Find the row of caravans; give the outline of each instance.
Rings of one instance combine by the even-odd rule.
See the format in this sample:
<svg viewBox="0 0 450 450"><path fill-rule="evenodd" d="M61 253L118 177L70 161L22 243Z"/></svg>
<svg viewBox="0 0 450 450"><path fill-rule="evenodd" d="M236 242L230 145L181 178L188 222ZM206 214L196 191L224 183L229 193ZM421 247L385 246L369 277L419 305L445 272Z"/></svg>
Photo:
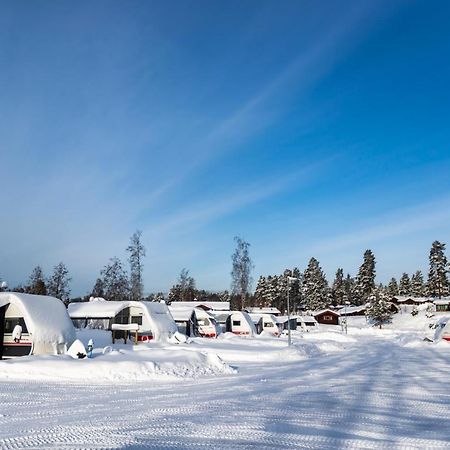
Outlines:
<svg viewBox="0 0 450 450"><path fill-rule="evenodd" d="M166 305L161 303L145 302L112 302L97 300L87 302L70 304L68 310L60 300L52 297L27 294L6 292L0 294L0 359L6 359L19 356L49 354L64 354L76 338L75 327L82 328L112 330L117 327L116 338L125 337L128 329L136 330L139 340L143 342L154 340L167 340L179 331Z"/></svg>

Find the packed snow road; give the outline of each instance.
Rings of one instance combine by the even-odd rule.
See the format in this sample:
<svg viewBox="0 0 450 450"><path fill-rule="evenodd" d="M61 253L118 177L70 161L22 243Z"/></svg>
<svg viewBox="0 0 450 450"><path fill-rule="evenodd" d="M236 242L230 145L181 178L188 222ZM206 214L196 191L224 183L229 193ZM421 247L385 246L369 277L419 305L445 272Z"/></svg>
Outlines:
<svg viewBox="0 0 450 450"><path fill-rule="evenodd" d="M239 372L209 377L189 378L167 381L153 379L147 382L90 383L0 380L0 449L34 448L128 448L190 449L197 448L252 448L256 449L289 448L331 449L344 448L405 448L429 449L450 448L450 392L448 388L450 368L450 347L430 345L404 346L400 340L386 337L359 336L341 343L336 339L334 350L306 359L290 358L282 352L277 354L279 361L268 362L269 348L255 341L249 342L246 350L244 341L209 341L197 345L204 351L217 353L233 366L233 355ZM299 346L321 341L318 335L298 342ZM243 350L254 355L252 362L240 362ZM330 344L329 336L323 342ZM279 340L276 345L285 345Z"/></svg>

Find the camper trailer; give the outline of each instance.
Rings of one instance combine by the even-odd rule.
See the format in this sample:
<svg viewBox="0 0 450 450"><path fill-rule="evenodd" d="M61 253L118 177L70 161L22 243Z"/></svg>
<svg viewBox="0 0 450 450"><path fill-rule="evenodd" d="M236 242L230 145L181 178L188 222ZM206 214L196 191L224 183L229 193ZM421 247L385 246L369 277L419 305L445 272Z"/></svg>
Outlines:
<svg viewBox="0 0 450 450"><path fill-rule="evenodd" d="M177 331L177 327L166 305L162 303L154 302L120 301L106 301L102 299L94 299L88 302L73 303L69 305L68 309L69 315L73 322L76 328L85 328L109 330L113 329L112 324L127 325L138 324L137 334L138 341L143 342L148 342L152 340L165 340ZM117 331L115 331L116 338L127 338L127 329L120 330L116 327Z"/></svg>
<svg viewBox="0 0 450 450"><path fill-rule="evenodd" d="M435 330L434 339L432 339L436 342L442 339L448 341L450 341L450 316L446 316L441 318L432 326Z"/></svg>
<svg viewBox="0 0 450 450"><path fill-rule="evenodd" d="M249 336L253 336L257 334L256 328L249 314L243 311L231 311L227 312L214 312L213 314L217 321L221 326L223 332L231 332L237 335Z"/></svg>
<svg viewBox="0 0 450 450"><path fill-rule="evenodd" d="M271 334L275 336L280 336L281 332L281 329L277 321L277 317L271 314L252 314L251 312L250 316L254 323L259 335L263 331Z"/></svg>
<svg viewBox="0 0 450 450"><path fill-rule="evenodd" d="M178 328L178 331L191 337L199 336L200 337L217 337L221 332L221 328L213 315L201 308L185 307L181 307L184 305L178 305L174 306L170 305L169 310Z"/></svg>
<svg viewBox="0 0 450 450"><path fill-rule="evenodd" d="M64 354L75 339L75 330L71 322L64 305L61 300L52 297L18 293L0 293L0 359L4 359L28 355L59 354Z"/></svg>
<svg viewBox="0 0 450 450"><path fill-rule="evenodd" d="M312 316L297 316L296 319L297 325L297 329L308 332L311 330L317 329L318 327L318 323L314 317Z"/></svg>

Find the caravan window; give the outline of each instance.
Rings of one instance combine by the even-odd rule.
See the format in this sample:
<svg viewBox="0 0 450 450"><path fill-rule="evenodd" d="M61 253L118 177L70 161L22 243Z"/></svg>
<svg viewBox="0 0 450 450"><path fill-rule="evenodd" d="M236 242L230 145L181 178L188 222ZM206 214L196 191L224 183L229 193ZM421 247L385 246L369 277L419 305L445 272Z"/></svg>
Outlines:
<svg viewBox="0 0 450 450"><path fill-rule="evenodd" d="M5 321L5 325L4 332L5 334L9 334L13 332L13 330L16 325L20 325L22 328L22 333L28 333L28 331L23 317L17 318L6 318Z"/></svg>
<svg viewBox="0 0 450 450"><path fill-rule="evenodd" d="M206 318L202 318L204 319L199 319L198 321L198 325L201 326L206 326L210 325L210 321Z"/></svg>
<svg viewBox="0 0 450 450"><path fill-rule="evenodd" d="M241 325L241 321L239 320L233 320L233 326L239 326Z"/></svg>
<svg viewBox="0 0 450 450"><path fill-rule="evenodd" d="M134 324L142 325L142 316L132 316L131 319L131 323L136 323Z"/></svg>
<svg viewBox="0 0 450 450"><path fill-rule="evenodd" d="M274 324L270 322L266 322L268 323L264 323L264 327L274 327Z"/></svg>

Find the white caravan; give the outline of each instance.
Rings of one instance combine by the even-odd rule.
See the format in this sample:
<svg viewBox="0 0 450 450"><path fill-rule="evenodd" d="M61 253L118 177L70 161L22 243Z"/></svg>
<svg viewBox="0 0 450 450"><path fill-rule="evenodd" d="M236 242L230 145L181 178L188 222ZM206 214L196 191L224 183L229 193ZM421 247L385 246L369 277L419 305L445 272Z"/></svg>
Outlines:
<svg viewBox="0 0 450 450"><path fill-rule="evenodd" d="M29 355L56 354L64 354L76 338L74 328L62 301L53 297L10 292L0 293L0 359Z"/></svg>
<svg viewBox="0 0 450 450"><path fill-rule="evenodd" d="M143 342L148 342L152 340L166 340L178 331L175 323L166 305L162 303L155 302L135 301L107 301L98 298L88 302L70 303L68 309L69 315L77 328L94 328L108 330L112 330L112 324L118 324L123 325L134 324L138 324L138 341ZM115 333L117 338L126 338L127 330L119 330Z"/></svg>

